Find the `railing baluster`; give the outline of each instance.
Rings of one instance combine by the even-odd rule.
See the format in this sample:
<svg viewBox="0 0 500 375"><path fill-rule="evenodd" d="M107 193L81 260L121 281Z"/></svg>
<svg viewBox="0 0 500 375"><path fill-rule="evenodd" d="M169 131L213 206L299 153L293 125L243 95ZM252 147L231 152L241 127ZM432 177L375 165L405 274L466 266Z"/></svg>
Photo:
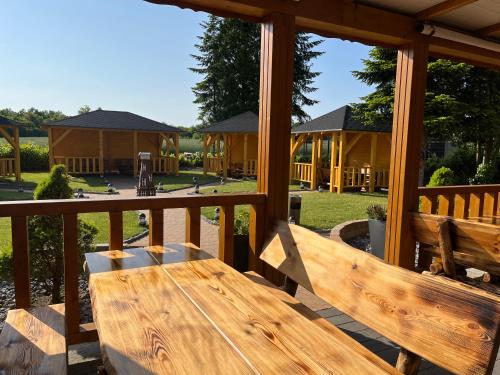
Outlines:
<svg viewBox="0 0 500 375"><path fill-rule="evenodd" d="M250 271L254 271L262 275L264 274L264 263L259 259L263 247L265 228L265 207L262 203L258 205L251 205L250 208L249 237L249 259L248 263Z"/></svg>
<svg viewBox="0 0 500 375"><path fill-rule="evenodd" d="M123 215L121 211L109 211L109 250L123 250Z"/></svg>
<svg viewBox="0 0 500 375"><path fill-rule="evenodd" d="M200 226L201 222L200 220L201 216L201 212L200 207L192 207L186 208L186 212L185 235L185 241L199 247L200 245Z"/></svg>
<svg viewBox="0 0 500 375"><path fill-rule="evenodd" d="M440 195L438 201L438 215L444 216L448 216L450 211L450 207L451 201L448 195Z"/></svg>
<svg viewBox="0 0 500 375"><path fill-rule="evenodd" d="M219 233L219 259L230 266L234 266L234 243L233 239L234 235L234 206L220 206Z"/></svg>
<svg viewBox="0 0 500 375"><path fill-rule="evenodd" d="M462 219L466 218L466 212L467 214L466 205L466 195L464 194L455 194L454 197L454 204L453 217L457 218Z"/></svg>
<svg viewBox="0 0 500 375"><path fill-rule="evenodd" d="M11 218L12 230L12 240L13 262L14 283L15 289L15 299L17 308L26 308L31 306L30 286L29 248L28 233L28 220L26 216L18 217L14 216Z"/></svg>
<svg viewBox="0 0 500 375"><path fill-rule="evenodd" d="M486 217L493 217L497 211L497 207L498 201L494 198L498 195L497 194L486 192L484 195L484 199L483 216Z"/></svg>
<svg viewBox="0 0 500 375"><path fill-rule="evenodd" d="M473 219L476 219L480 217L482 209L482 194L472 193L470 194L469 203L469 217Z"/></svg>
<svg viewBox="0 0 500 375"><path fill-rule="evenodd" d="M150 246L164 246L164 214L163 209L154 209L149 211L149 242Z"/></svg>
<svg viewBox="0 0 500 375"><path fill-rule="evenodd" d="M80 314L79 303L78 265L79 263L77 214L75 213L63 214L64 264L64 289L65 307L67 334L69 336L79 333Z"/></svg>

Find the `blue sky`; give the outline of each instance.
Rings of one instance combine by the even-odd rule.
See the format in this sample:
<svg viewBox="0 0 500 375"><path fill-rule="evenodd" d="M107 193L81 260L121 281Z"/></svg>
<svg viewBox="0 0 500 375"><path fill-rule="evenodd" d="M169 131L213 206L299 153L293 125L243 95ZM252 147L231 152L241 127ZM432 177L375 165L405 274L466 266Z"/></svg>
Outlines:
<svg viewBox="0 0 500 375"><path fill-rule="evenodd" d="M194 44L201 31L199 24L207 15L169 6L159 6L139 0L1 0L0 26L0 108L10 107L15 110L31 107L60 110L69 115L75 114L81 106L86 104L93 108L125 110L171 124L190 126L196 123L197 110L191 88L200 77L187 69L195 63L189 54L195 53ZM370 47L329 38L320 48L326 53L314 63L314 69L323 73L314 85L320 89L313 95L321 103L306 110L313 118L347 103L355 101L372 90L352 77L351 70L360 69Z"/></svg>

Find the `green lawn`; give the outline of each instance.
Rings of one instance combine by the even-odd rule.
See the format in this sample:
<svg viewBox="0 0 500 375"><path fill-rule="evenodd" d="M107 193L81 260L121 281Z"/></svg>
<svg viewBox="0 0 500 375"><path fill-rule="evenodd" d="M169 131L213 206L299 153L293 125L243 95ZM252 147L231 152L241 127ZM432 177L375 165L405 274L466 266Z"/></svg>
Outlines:
<svg viewBox="0 0 500 375"><path fill-rule="evenodd" d="M366 218L366 207L370 204L375 203L383 205L387 205L387 195L382 193L346 193L340 194L325 192L302 192L301 225L313 229L330 229L339 224L346 221ZM216 187L219 193L236 192L251 192L256 190L256 183L252 181L236 182ZM214 213L214 207L202 208L202 214L209 219L213 219ZM237 206L235 209L235 217L241 210L248 210L248 206ZM212 192L213 188L202 189L202 192L208 193ZM290 188L292 191L293 184Z"/></svg>
<svg viewBox="0 0 500 375"><path fill-rule="evenodd" d="M104 179L97 176L82 176L76 177L70 176L70 187L74 189L82 188L86 192L104 192L107 190L107 186L104 183ZM23 184L26 188L30 188L34 189L38 183L39 183L47 177L49 173L47 172L23 172L22 175ZM17 184L14 177L9 177L5 178L0 178L0 182L12 183L13 186L17 186Z"/></svg>
<svg viewBox="0 0 500 375"><path fill-rule="evenodd" d="M202 171L192 170L183 171L179 171L179 176L154 176L155 186L161 181L163 185L164 190L168 190L179 189L194 186L193 177L197 178L199 184L203 184L210 183L218 181L218 178L211 174L204 175Z"/></svg>
<svg viewBox="0 0 500 375"><path fill-rule="evenodd" d="M180 138L179 143L179 152L181 153L188 152L192 153L197 152L203 152L202 139L188 138Z"/></svg>
<svg viewBox="0 0 500 375"><path fill-rule="evenodd" d="M20 143L22 144L33 143L38 145L45 146L48 144L48 138L46 137L21 137L20 139ZM8 143L7 142L2 136L0 139L0 144L4 143Z"/></svg>

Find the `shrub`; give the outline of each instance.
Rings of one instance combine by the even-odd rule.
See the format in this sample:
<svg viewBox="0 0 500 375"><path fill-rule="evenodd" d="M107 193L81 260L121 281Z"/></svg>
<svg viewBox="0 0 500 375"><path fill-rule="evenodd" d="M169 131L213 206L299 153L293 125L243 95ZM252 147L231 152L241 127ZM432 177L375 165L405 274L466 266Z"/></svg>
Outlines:
<svg viewBox="0 0 500 375"><path fill-rule="evenodd" d="M431 177L429 182L426 187L447 186L454 185L455 183L455 179L453 171L449 168L445 167L438 168L440 169L435 170Z"/></svg>
<svg viewBox="0 0 500 375"><path fill-rule="evenodd" d="M366 212L367 214L369 219L382 221L386 221L387 217L387 215L386 208L378 204L371 204L367 207Z"/></svg>
<svg viewBox="0 0 500 375"><path fill-rule="evenodd" d="M32 143L28 143L26 144L21 144L20 148L21 166L22 171L47 171L49 168L49 159L48 146L43 146ZM0 158L14 158L14 150L10 144L0 144Z"/></svg>
<svg viewBox="0 0 500 375"><path fill-rule="evenodd" d="M59 303L61 299L61 288L63 284L64 268L63 243L63 221L61 216L37 216L29 218L29 228L30 232L29 245L30 257L32 264L31 270L34 278L43 284L46 290L51 290L51 303ZM69 179L64 165L55 165L47 178L38 185L33 195L37 200L52 199L69 199L72 195L72 190L69 186ZM77 246L80 254L93 250L93 242L97 232L97 228L78 220L78 233Z"/></svg>
<svg viewBox="0 0 500 375"><path fill-rule="evenodd" d="M473 147L463 146L444 158L438 158L434 153L426 160L425 165L424 180L426 185L428 183L433 172L441 167L446 167L454 171L455 184L468 184L470 179L476 174L476 156Z"/></svg>
<svg viewBox="0 0 500 375"><path fill-rule="evenodd" d="M248 235L249 231L250 215L248 211L242 210L238 215L235 220L234 225L234 233L240 235Z"/></svg>
<svg viewBox="0 0 500 375"><path fill-rule="evenodd" d="M494 163L481 163L478 167L474 177L469 180L470 184L490 184L495 183L495 175L497 172Z"/></svg>

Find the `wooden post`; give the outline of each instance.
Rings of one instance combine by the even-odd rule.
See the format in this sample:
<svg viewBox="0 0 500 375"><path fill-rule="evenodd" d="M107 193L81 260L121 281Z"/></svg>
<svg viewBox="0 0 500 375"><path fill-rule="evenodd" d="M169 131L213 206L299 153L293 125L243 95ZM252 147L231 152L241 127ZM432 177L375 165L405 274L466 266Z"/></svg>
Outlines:
<svg viewBox="0 0 500 375"><path fill-rule="evenodd" d="M63 219L64 273L64 291L66 323L67 331L67 336L76 335L80 330L80 317L78 271L79 258L78 245L78 226L77 213L63 214Z"/></svg>
<svg viewBox="0 0 500 375"><path fill-rule="evenodd" d="M375 167L377 150L377 146L378 134L376 133L372 133L371 136L370 160L370 166L369 187L369 192L374 192L375 188L375 180L376 176Z"/></svg>
<svg viewBox="0 0 500 375"><path fill-rule="evenodd" d="M340 193L339 194L343 192L344 184L344 172L346 153L346 133L343 131L340 132L339 149L339 160L337 172L337 186L338 184L337 193Z"/></svg>
<svg viewBox="0 0 500 375"><path fill-rule="evenodd" d="M28 219L25 215L18 217L11 217L12 237L13 271L13 275L15 291L15 298L16 308L25 308L30 307L31 303L30 286L30 273L29 250L28 227Z"/></svg>
<svg viewBox="0 0 500 375"><path fill-rule="evenodd" d="M103 130L99 130L99 173L101 177L104 176L104 151L103 134Z"/></svg>
<svg viewBox="0 0 500 375"><path fill-rule="evenodd" d="M49 170L51 170L53 165L54 165L54 160L53 155L54 157L53 142L53 136L52 129L50 126L48 129L48 136L49 154Z"/></svg>
<svg viewBox="0 0 500 375"><path fill-rule="evenodd" d="M179 174L179 153L180 137L179 133L176 133L175 136L175 144L174 142L175 150L175 175L178 176Z"/></svg>
<svg viewBox="0 0 500 375"><path fill-rule="evenodd" d="M225 179L228 175L228 152L229 154L228 139L229 138L225 133L223 136L224 147L223 164L223 175Z"/></svg>
<svg viewBox="0 0 500 375"><path fill-rule="evenodd" d="M311 190L316 190L317 186L317 179L318 157L318 137L316 133L313 134L312 147L312 156L311 154L312 159L311 164L312 164L311 169L311 177L310 186Z"/></svg>
<svg viewBox="0 0 500 375"><path fill-rule="evenodd" d="M109 214L109 250L123 250L123 213L120 211L110 211Z"/></svg>
<svg viewBox="0 0 500 375"><path fill-rule="evenodd" d="M14 140L15 148L14 146L15 156L15 174L16 182L20 182L21 180L21 170L20 149L20 143L19 128L17 127L13 127Z"/></svg>
<svg viewBox="0 0 500 375"><path fill-rule="evenodd" d="M247 147L248 139L248 134L245 133L244 136L244 140L243 159L243 174L245 177L248 173L248 164L247 166L248 160L248 145Z"/></svg>
<svg viewBox="0 0 500 375"><path fill-rule="evenodd" d="M288 194L290 151L292 98L293 67L295 38L295 30L294 17L282 14L272 14L263 22L261 30L260 98L259 103L258 165L257 191L267 194L265 213L266 221L262 224L266 230L271 230L273 220L288 220ZM277 272L266 269L264 276L278 285L283 281L283 277ZM261 248L252 249L256 256L260 255ZM258 210L252 209L251 213L254 217ZM253 237L256 232L250 233ZM254 243L261 244L260 240Z"/></svg>
<svg viewBox="0 0 500 375"><path fill-rule="evenodd" d="M204 175L206 175L209 168L208 163L208 143L207 145L208 139L208 135L206 134L204 134L203 139L203 171Z"/></svg>
<svg viewBox="0 0 500 375"><path fill-rule="evenodd" d="M149 211L149 246L163 246L164 242L164 213L163 209L153 209Z"/></svg>
<svg viewBox="0 0 500 375"><path fill-rule="evenodd" d="M191 243L196 246L200 247L200 236L201 232L200 228L201 224L201 212L200 207L192 207L186 208L186 212L185 235L185 243Z"/></svg>
<svg viewBox="0 0 500 375"><path fill-rule="evenodd" d="M232 266L234 265L234 243L233 239L234 235L234 206L220 206L219 231L219 245L218 256L220 260L229 265Z"/></svg>
<svg viewBox="0 0 500 375"><path fill-rule="evenodd" d="M416 41L398 51L394 109L391 149L391 156L387 222L386 227L385 260L389 263L410 269L414 269L415 263L415 240L407 233L411 233L410 227L409 212L418 210L418 175L421 152L421 142L423 130L424 103L427 74L428 44L422 41Z"/></svg>
<svg viewBox="0 0 500 375"><path fill-rule="evenodd" d="M334 192L335 190L336 177L335 174L335 168L337 165L337 160L338 138L338 134L334 131L331 136L331 147L330 168L330 192Z"/></svg>
<svg viewBox="0 0 500 375"><path fill-rule="evenodd" d="M317 148L318 154L318 168L322 168L323 164L322 160L323 144L323 134L319 133L321 134L318 134L318 138L317 142L318 142Z"/></svg>
<svg viewBox="0 0 500 375"><path fill-rule="evenodd" d="M134 171L133 174L134 176L138 176L138 135L137 131L134 131L133 134L133 167Z"/></svg>

